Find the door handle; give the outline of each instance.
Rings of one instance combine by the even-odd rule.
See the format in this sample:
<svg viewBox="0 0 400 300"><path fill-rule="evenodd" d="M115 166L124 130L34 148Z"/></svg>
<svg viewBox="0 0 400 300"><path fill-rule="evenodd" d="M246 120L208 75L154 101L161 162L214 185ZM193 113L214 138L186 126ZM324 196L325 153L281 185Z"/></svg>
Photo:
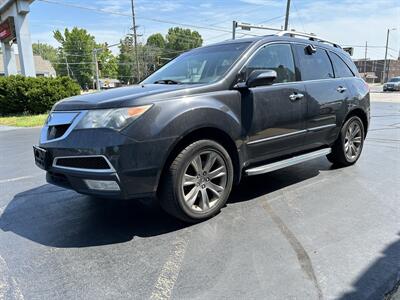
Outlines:
<svg viewBox="0 0 400 300"><path fill-rule="evenodd" d="M303 98L304 96L303 94L299 93L294 93L293 95L292 93L289 97L290 100L293 101L299 100Z"/></svg>
<svg viewBox="0 0 400 300"><path fill-rule="evenodd" d="M345 87L341 86L340 85L337 89L338 92L342 93L346 91L347 89Z"/></svg>

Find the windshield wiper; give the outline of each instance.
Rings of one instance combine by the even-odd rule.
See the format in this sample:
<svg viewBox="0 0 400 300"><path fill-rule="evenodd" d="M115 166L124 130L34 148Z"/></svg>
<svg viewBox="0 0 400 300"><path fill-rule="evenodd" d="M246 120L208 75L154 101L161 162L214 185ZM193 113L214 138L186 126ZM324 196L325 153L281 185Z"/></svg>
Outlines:
<svg viewBox="0 0 400 300"><path fill-rule="evenodd" d="M155 84L181 84L181 82L175 80L169 79L161 79L163 80L158 80L153 83Z"/></svg>

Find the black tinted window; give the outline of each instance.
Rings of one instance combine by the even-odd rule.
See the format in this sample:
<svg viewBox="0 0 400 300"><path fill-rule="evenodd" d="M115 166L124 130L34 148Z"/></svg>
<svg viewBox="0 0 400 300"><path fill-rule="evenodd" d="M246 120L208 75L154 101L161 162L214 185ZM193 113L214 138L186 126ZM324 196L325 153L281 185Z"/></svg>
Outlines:
<svg viewBox="0 0 400 300"><path fill-rule="evenodd" d="M340 78L349 77L353 77L354 75L347 65L339 56L332 52L330 52L330 56L333 64L335 73L335 77Z"/></svg>
<svg viewBox="0 0 400 300"><path fill-rule="evenodd" d="M300 66L302 80L309 80L326 79L333 78L334 76L332 65L326 51L322 49L317 48L316 52L312 54L309 54L305 45L296 45L295 47L299 58L299 62Z"/></svg>
<svg viewBox="0 0 400 300"><path fill-rule="evenodd" d="M253 70L265 69L272 70L276 71L277 75L276 79L273 83L291 82L295 81L295 70L293 56L290 45L286 44L277 44L275 45L269 45L264 47L258 51L255 55L250 61L247 67L247 75L248 77Z"/></svg>

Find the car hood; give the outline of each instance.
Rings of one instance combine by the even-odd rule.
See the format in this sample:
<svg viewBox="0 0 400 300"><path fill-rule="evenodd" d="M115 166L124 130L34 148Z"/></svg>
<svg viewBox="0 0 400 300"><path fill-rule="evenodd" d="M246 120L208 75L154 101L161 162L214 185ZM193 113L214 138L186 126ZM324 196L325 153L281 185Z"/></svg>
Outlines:
<svg viewBox="0 0 400 300"><path fill-rule="evenodd" d="M127 87L117 88L105 91L81 95L65 99L58 102L54 105L53 110L58 111L84 110L113 108L135 106L148 104L154 101L158 101L170 98L196 93L200 86L198 85L181 84L177 85L157 84L148 84L144 85L136 85Z"/></svg>

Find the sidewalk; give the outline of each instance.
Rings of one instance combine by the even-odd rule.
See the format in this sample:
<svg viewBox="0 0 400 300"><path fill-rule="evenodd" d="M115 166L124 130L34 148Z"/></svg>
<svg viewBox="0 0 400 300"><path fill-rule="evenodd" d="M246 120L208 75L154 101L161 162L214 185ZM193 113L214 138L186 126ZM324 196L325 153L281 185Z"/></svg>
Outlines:
<svg viewBox="0 0 400 300"><path fill-rule="evenodd" d="M383 93L377 92L379 93L373 92L371 89L371 101L374 102L385 102L396 103L400 103L400 93L398 92L387 92Z"/></svg>

